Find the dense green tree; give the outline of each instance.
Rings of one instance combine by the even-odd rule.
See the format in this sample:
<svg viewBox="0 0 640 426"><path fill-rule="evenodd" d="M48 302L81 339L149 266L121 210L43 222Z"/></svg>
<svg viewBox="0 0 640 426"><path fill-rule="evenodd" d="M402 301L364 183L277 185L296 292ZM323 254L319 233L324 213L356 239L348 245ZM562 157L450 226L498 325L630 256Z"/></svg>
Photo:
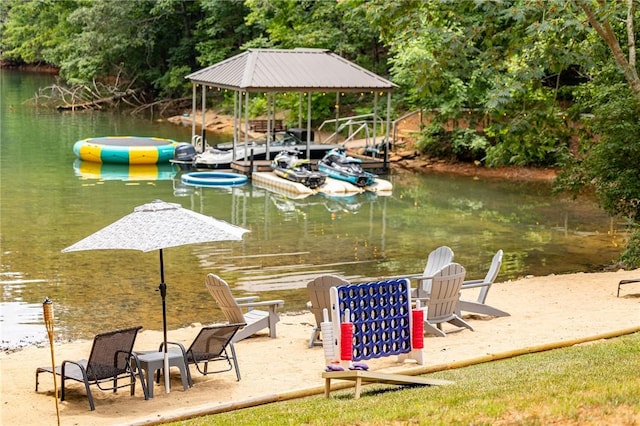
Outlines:
<svg viewBox="0 0 640 426"><path fill-rule="evenodd" d="M68 18L70 22L82 29L61 45L65 53L64 58L58 64L64 77L71 82L85 82L97 77L103 77L123 74L126 79L139 81L138 85L145 89L153 89L161 95L179 95L184 88L184 82L171 77L176 73L171 69L177 67L184 72L195 65L192 37L192 32L200 16L199 11L193 2L177 0L144 0L133 2L116 2L108 0L94 0L87 5L76 9Z"/></svg>
<svg viewBox="0 0 640 426"><path fill-rule="evenodd" d="M570 96L565 77L580 71L576 64L584 64L589 55L582 43L585 39L584 26L566 11L563 4L552 0L543 2L519 1L486 1L390 2L382 0L368 3L368 15L378 27L391 52L392 76L409 91L412 104L417 107L436 110L442 119L463 117L473 110L478 120L483 120L486 134L494 144L486 151L486 163L491 164L543 165L554 164L564 154L568 141L566 125L560 114L563 100Z"/></svg>
<svg viewBox="0 0 640 426"><path fill-rule="evenodd" d="M88 83L95 79L104 79L116 76L133 83L136 87L163 96L180 96L187 87L183 76L196 67L196 54L193 33L202 17L199 2L184 0L142 0L131 2L104 0L65 0L61 1L45 0L9 0L9 4L4 6L6 13L1 44L4 58L30 63L41 61L59 67L61 76L71 83Z"/></svg>
<svg viewBox="0 0 640 426"><path fill-rule="evenodd" d="M367 22L365 6L357 1L346 0L338 2L305 0L246 0L245 3L250 11L246 18L247 24L264 31L262 36L251 41L244 47L266 47L291 49L301 47L327 49L381 75L387 75L386 50L380 40L378 30Z"/></svg>
<svg viewBox="0 0 640 426"><path fill-rule="evenodd" d="M361 3L348 0L337 2L328 1L270 0L246 0L245 3L250 11L246 18L247 25L260 32L259 36L245 44L243 48L315 48L326 49L358 64L383 76L388 75L386 49L380 40L378 31L367 22L366 9ZM336 98L332 95L314 94L312 113L314 122L332 117ZM359 95L354 96L347 94L340 99L341 116L353 113L371 113L371 99L367 99L366 108ZM278 102L281 108L297 111L298 97L287 97ZM297 122L297 117L293 117L293 122ZM256 102L265 103L256 98Z"/></svg>
<svg viewBox="0 0 640 426"><path fill-rule="evenodd" d="M591 36L602 43L594 50L595 56L600 59L599 66L590 69L591 80L576 91L576 102L572 108L575 117L580 117L581 128L580 137L580 150L566 165L558 183L558 189L567 189L577 192L587 189L593 189L604 209L613 216L621 215L629 220L629 225L633 232L622 258L623 262L632 267L640 267L640 141L637 136L640 132L640 83L635 48L636 41L640 35L639 16L638 11L640 2L632 0L621 2L604 2L578 1L574 2L585 12L589 23L596 33Z"/></svg>
<svg viewBox="0 0 640 426"><path fill-rule="evenodd" d="M198 53L197 61L199 65L205 67L220 62L241 52L243 45L258 37L263 31L259 28L249 27L245 22L245 18L250 10L241 0L221 0L216 1L202 1L201 6L204 16L198 23L196 34L196 49Z"/></svg>
<svg viewBox="0 0 640 426"><path fill-rule="evenodd" d="M76 9L88 1L85 0L34 0L30 1L20 0L4 0L0 6L0 47L3 59L28 64L42 63L55 64L60 60L59 47L71 35L79 30L67 21L67 17Z"/></svg>
<svg viewBox="0 0 640 426"><path fill-rule="evenodd" d="M640 101L640 79L637 67L636 56L636 41L640 35L640 28L638 24L640 5L639 0L627 0L616 2L611 2L588 0L576 0L575 2L584 12L588 20L589 24L608 48L615 63L622 72L626 81L635 97Z"/></svg>

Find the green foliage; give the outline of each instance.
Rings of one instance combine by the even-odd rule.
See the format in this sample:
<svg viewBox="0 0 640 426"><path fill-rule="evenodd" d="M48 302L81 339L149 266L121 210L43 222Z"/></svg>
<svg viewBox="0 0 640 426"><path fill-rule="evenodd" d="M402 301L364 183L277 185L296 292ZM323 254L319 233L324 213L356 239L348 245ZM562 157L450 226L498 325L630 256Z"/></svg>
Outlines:
<svg viewBox="0 0 640 426"><path fill-rule="evenodd" d="M576 63L585 68L591 66L594 41L585 42L588 38L587 28L565 1L527 2L409 2L377 0L367 9L369 18L381 28L382 39L390 46L392 76L407 90L411 104L430 110L437 108L442 114L456 116L463 108L482 109L493 124L485 132L490 136L493 147L487 153L487 163L491 165L554 165L566 151L567 137L566 126L554 116L560 111L560 101L572 97L566 77L576 73Z"/></svg>
<svg viewBox="0 0 640 426"><path fill-rule="evenodd" d="M636 227L640 220L640 144L637 139L640 132L640 102L621 79L620 73L604 72L596 77L594 81L584 86L578 94L575 110L590 113L581 119L580 150L573 158L568 159L556 185L556 190L564 190L576 193L587 190L593 190L601 206L612 216L623 216L629 219L636 228L635 233L630 240L622 257L623 261L632 267L640 266L640 238Z"/></svg>
<svg viewBox="0 0 640 426"><path fill-rule="evenodd" d="M442 123L435 122L423 128L417 146L420 151L432 157L454 159L459 161L468 162L475 161L480 162L484 159L486 152L490 145L488 139L471 128L456 128L451 131L447 131Z"/></svg>
<svg viewBox="0 0 640 426"><path fill-rule="evenodd" d="M188 75L192 71L188 65L183 65L181 66L170 67L163 75L156 75L153 79L154 85L158 93L169 97L173 96L177 97L184 96L191 93L190 86L185 80L185 75Z"/></svg>
<svg viewBox="0 0 640 426"><path fill-rule="evenodd" d="M636 225L635 229L628 242L625 250L621 256L621 261L629 268L640 268L640 227Z"/></svg>
<svg viewBox="0 0 640 426"><path fill-rule="evenodd" d="M261 36L261 27L251 28L245 22L245 18L249 12L249 8L240 0L228 0L226 1L207 1L199 2L202 10L202 17L197 23L193 39L197 53L197 62L201 67L206 67L222 61L241 52L241 48L246 44Z"/></svg>
<svg viewBox="0 0 640 426"><path fill-rule="evenodd" d="M4 0L2 6L2 18L0 44L0 49L3 58L26 63L36 63L43 62L56 64L59 59L57 52L60 45L72 34L78 30L66 19L72 12L86 2L82 0L62 0L58 1L42 0Z"/></svg>
<svg viewBox="0 0 640 426"><path fill-rule="evenodd" d="M553 109L546 111L540 109L532 108L514 115L503 121L495 122L485 129L494 144L487 151L487 164L492 166L507 165L526 166L530 165L539 166L552 166L558 164L567 153L570 131L563 115L560 111Z"/></svg>
<svg viewBox="0 0 640 426"><path fill-rule="evenodd" d="M558 184L558 189L568 189L576 192L588 186L594 189L600 203L609 214L625 216L636 222L640 222L640 145L637 141L640 133L640 103L628 89L624 83L612 83L607 87L588 85L579 98L580 105L591 110L593 115L586 116L582 123L584 127L581 136L581 151L567 167ZM590 87L598 92L593 92Z"/></svg>
<svg viewBox="0 0 640 426"><path fill-rule="evenodd" d="M249 27L264 32L243 47L262 47L291 49L296 48L320 48L329 50L381 75L387 75L386 49L380 41L378 28L371 25L366 16L367 5L359 1L348 0L337 2L304 0L248 0L244 3L250 10L246 17L246 22Z"/></svg>
<svg viewBox="0 0 640 426"><path fill-rule="evenodd" d="M250 98L249 107L249 116L254 117L267 114L267 100L266 96L254 96Z"/></svg>
<svg viewBox="0 0 640 426"><path fill-rule="evenodd" d="M452 143L452 150L457 159L463 161L479 161L485 158L486 152L490 145L488 139L471 129L457 129L453 132Z"/></svg>
<svg viewBox="0 0 640 426"><path fill-rule="evenodd" d="M441 123L433 122L432 124L425 126L421 129L420 136L417 142L416 147L423 153L433 157L444 158L450 157L451 151L447 146L446 139L447 135Z"/></svg>
<svg viewBox="0 0 640 426"><path fill-rule="evenodd" d="M178 73L195 67L194 45L192 38L194 24L200 17L199 3L174 0L142 0L134 2L119 2L107 0L20 0L4 5L7 17L3 27L2 47L3 57L30 63L42 61L59 67L61 75L70 83L88 83L95 79L108 79L116 76L130 82L135 82L136 87L151 91L162 96L182 96L189 83L176 79Z"/></svg>

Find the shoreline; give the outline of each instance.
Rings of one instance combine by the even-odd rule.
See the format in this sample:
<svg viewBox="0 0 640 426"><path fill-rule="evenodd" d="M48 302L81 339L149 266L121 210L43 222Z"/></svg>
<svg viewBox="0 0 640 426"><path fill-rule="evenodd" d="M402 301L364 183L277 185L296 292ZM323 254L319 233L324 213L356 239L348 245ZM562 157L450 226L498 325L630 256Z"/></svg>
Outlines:
<svg viewBox="0 0 640 426"><path fill-rule="evenodd" d="M460 366L473 360L546 345L563 344L640 326L640 284L623 286L620 297L616 297L618 282L623 279L640 278L640 270L552 275L494 283L486 303L509 312L511 316L498 318L475 315L463 315L476 331L443 325L448 337L424 337L425 364L420 366L412 362L399 363L396 356L366 361L371 369L397 373L425 374L428 369L443 365ZM97 410L90 412L83 385L69 381L67 400L59 403L63 424L151 424L192 414L201 414L244 407L251 402L267 403L290 397L306 396L323 388L324 353L321 347L307 348L314 320L310 311L282 315L277 327L277 338L272 339L264 332L235 344L242 380L238 382L233 371L203 376L191 369L194 382L193 388L183 392L177 369L171 372L172 391L168 394L156 384L153 400L145 401L138 385L134 397L125 389L116 393L104 392L91 387ZM51 365L50 347L30 347L8 354L0 354L2 381L2 424L30 423L55 424L56 420L51 374L41 374L39 392L34 392L34 372L37 367ZM88 356L92 341L55 342L55 358L58 365L65 359L79 359ZM136 342L135 350L155 349L162 338L162 332L142 329ZM199 330L200 324L194 324L190 327L169 331L170 340L188 344ZM473 300L473 290L464 290L462 299ZM367 397L365 385L363 397Z"/></svg>

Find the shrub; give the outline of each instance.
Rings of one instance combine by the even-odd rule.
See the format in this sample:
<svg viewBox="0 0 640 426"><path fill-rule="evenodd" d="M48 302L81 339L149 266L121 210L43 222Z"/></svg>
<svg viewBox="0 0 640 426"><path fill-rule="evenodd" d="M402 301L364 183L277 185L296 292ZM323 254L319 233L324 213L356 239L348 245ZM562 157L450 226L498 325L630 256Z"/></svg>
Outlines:
<svg viewBox="0 0 640 426"><path fill-rule="evenodd" d="M636 231L632 234L625 250L621 256L621 260L627 268L640 268L640 227L636 227Z"/></svg>

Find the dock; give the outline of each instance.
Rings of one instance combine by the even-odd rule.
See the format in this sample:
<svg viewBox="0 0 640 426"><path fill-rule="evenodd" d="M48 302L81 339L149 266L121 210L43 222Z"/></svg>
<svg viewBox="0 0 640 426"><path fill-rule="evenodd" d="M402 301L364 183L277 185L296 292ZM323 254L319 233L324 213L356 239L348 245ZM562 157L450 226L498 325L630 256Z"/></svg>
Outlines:
<svg viewBox="0 0 640 426"><path fill-rule="evenodd" d="M348 182L335 179L328 177L323 185L314 190L307 187L300 183L287 180L276 175L272 172L257 171L252 173L251 178L253 183L266 189L271 189L279 193L291 195L294 198L300 198L318 193L334 196L345 195L352 195L369 191L383 195L392 191L392 184L388 181L377 177L374 184L363 188L359 187Z"/></svg>

